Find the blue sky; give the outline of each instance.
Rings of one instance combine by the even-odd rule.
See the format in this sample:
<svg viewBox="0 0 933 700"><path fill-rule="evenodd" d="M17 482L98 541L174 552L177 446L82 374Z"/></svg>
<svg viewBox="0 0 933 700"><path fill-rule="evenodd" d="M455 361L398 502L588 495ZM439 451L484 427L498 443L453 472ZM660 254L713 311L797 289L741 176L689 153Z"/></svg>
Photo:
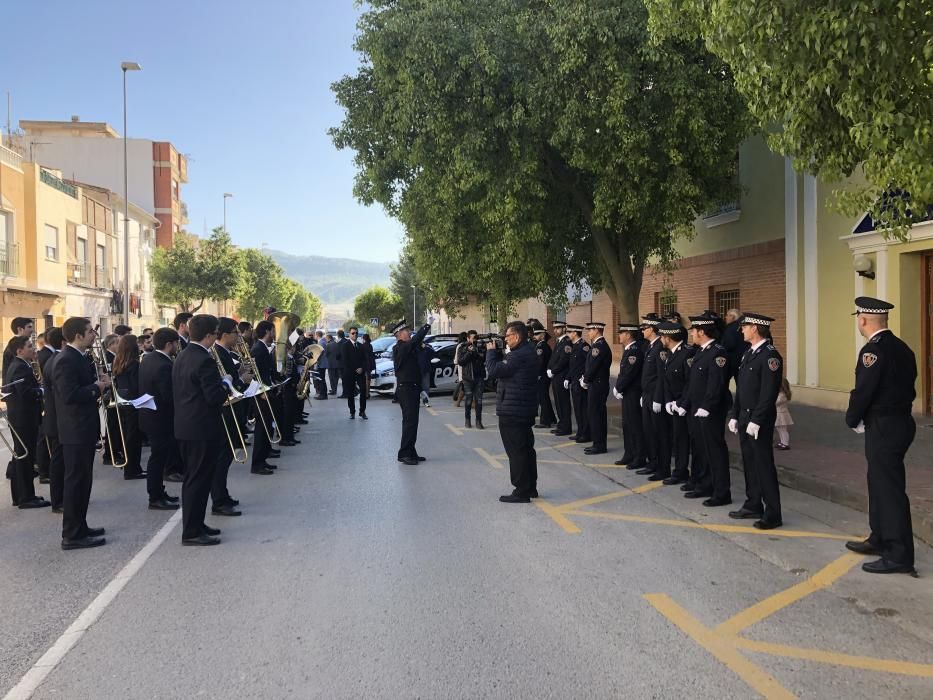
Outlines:
<svg viewBox="0 0 933 700"><path fill-rule="evenodd" d="M263 244L290 252L377 261L395 261L401 244L402 228L378 207L364 207L354 200L352 152L337 152L325 132L343 118L329 87L338 77L355 71L359 59L351 47L359 11L351 0L122 0L42 0L13 0L3 3L4 40L0 44L0 81L5 119L5 92L12 93L14 124L21 119L67 120L74 114L87 121L107 121L122 134L121 60L140 62L144 71L129 75L129 136L168 140L189 157L189 183L183 186L182 197L189 205L190 230L198 234L222 223L224 191L235 195L228 203L228 228L237 244L258 247Z"/></svg>

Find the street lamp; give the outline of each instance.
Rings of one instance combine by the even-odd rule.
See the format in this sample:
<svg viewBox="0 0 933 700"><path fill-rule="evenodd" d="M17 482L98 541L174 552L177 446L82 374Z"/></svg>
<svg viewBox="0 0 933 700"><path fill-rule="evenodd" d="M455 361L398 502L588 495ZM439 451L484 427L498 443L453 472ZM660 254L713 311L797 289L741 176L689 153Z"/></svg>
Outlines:
<svg viewBox="0 0 933 700"><path fill-rule="evenodd" d="M128 71L141 71L140 63L132 62L121 62L121 68L123 75L123 136L124 176L124 220L123 224L124 242L124 273L123 296L123 309L124 323L129 326L129 228L128 205L128 166L127 101L126 75Z"/></svg>
<svg viewBox="0 0 933 700"><path fill-rule="evenodd" d="M223 230L225 234L227 231L226 220L226 202L228 198L232 198L234 196L230 193L223 193Z"/></svg>
<svg viewBox="0 0 933 700"><path fill-rule="evenodd" d="M413 291L413 295L412 306L413 310L412 317L412 324L416 324L416 285L412 284L411 287Z"/></svg>

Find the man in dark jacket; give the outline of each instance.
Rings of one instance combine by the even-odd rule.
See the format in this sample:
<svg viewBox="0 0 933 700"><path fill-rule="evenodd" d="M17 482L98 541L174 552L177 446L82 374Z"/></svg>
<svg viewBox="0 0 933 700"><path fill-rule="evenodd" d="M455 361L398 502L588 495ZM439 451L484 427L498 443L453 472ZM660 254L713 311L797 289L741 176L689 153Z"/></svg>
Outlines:
<svg viewBox="0 0 933 700"><path fill-rule="evenodd" d="M4 381L8 393L5 397L8 420L11 430L11 443L15 449L14 473L11 485L12 503L23 510L51 506L50 502L36 495L34 485L34 457L37 444L42 406L42 391L33 372L31 363L35 360L35 349L29 337L17 336L11 340L9 346L13 353L13 357L8 366Z"/></svg>
<svg viewBox="0 0 933 700"><path fill-rule="evenodd" d="M325 360L330 387L326 395L335 395L337 391L337 385L339 380L340 368L339 356L340 352L339 345L340 341L331 335L327 335L325 347Z"/></svg>
<svg viewBox="0 0 933 700"><path fill-rule="evenodd" d="M528 341L528 330L525 324L515 320L506 327L505 340L510 350L504 360L494 341L486 345L486 373L488 378L497 381L496 413L499 419L499 429L502 442L509 459L511 482L515 488L511 494L501 496L499 500L506 503L529 503L531 498L537 498L537 467L533 428L538 407L538 357L534 344Z"/></svg>
<svg viewBox="0 0 933 700"><path fill-rule="evenodd" d="M360 418L366 421L366 391L367 361L362 347L358 342L358 331L357 327L350 327L349 332L349 339L345 339L340 345L340 351L342 366L343 389L346 396L351 419L355 419L356 411L356 405L355 398L358 391L360 398Z"/></svg>
<svg viewBox="0 0 933 700"><path fill-rule="evenodd" d="M569 438L577 443L585 443L591 441L587 411L588 393L581 385L579 381L584 374L586 361L590 350L589 344L583 339L584 329L582 325L568 324L567 330L570 335L573 346L573 350L567 378L564 381L564 386L570 390L573 409L577 422L576 433Z"/></svg>
<svg viewBox="0 0 933 700"><path fill-rule="evenodd" d="M558 436L570 435L572 431L571 416L571 391L563 386L569 376L571 359L573 352L573 343L570 337L566 332L566 323L559 321L553 324L554 331L557 336L557 341L546 370L554 397L557 419L557 426L551 432Z"/></svg>
<svg viewBox="0 0 933 700"><path fill-rule="evenodd" d="M720 343L726 350L729 362L728 366L730 379L736 377L744 355L749 345L744 339L740 325L740 319L743 314L737 309L729 309L725 314L724 318L726 325Z"/></svg>
<svg viewBox="0 0 933 700"><path fill-rule="evenodd" d="M407 465L414 466L426 459L417 454L416 445L419 417L418 400L422 385L421 371L418 358L419 348L430 329L430 325L424 325L413 336L407 322L403 319L393 327L392 332L397 341L392 351L394 369L396 380L396 396L402 412L402 432L400 446L398 453L398 461Z"/></svg>
<svg viewBox="0 0 933 700"><path fill-rule="evenodd" d="M477 343L477 331L470 329L467 334L465 342L459 344L456 349L455 358L456 365L460 367L464 391L465 415L465 428L471 428L471 413L474 400L476 404L476 429L484 429L482 421L483 394L485 383L485 367L483 351Z"/></svg>
<svg viewBox="0 0 933 700"><path fill-rule="evenodd" d="M146 470L149 508L155 510L178 510L178 497L169 497L164 488L164 477L167 469L181 462L174 434L174 412L172 382L173 357L179 345L179 336L173 328L160 328L154 335L154 351L140 364L139 377L139 391L154 398L156 409L152 410L144 408L139 410L139 423L142 430L149 436L151 450Z"/></svg>
<svg viewBox="0 0 933 700"><path fill-rule="evenodd" d="M613 391L614 397L622 402L622 427L624 451L621 459L614 463L618 465L624 465L631 470L643 468L645 461L641 406L641 375L644 359L640 345L641 334L637 323L623 323L618 326L619 343L624 347L620 362L618 377Z"/></svg>

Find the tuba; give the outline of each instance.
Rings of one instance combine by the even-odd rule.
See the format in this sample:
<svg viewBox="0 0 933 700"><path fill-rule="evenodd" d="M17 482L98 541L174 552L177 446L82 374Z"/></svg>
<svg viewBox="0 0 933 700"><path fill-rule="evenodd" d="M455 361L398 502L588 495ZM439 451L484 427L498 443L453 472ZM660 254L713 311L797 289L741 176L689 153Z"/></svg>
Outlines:
<svg viewBox="0 0 933 700"><path fill-rule="evenodd" d="M300 317L294 313L283 311L269 314L268 321L272 323L275 329L275 341L274 356L275 368L278 373L284 375L288 374L286 370L287 360L287 349L289 341L289 337L298 326L300 322Z"/></svg>
<svg viewBox="0 0 933 700"><path fill-rule="evenodd" d="M325 349L319 345L315 344L309 346L302 354L306 359L301 376L296 389L297 398L303 402L309 395L311 383L312 368L318 361Z"/></svg>

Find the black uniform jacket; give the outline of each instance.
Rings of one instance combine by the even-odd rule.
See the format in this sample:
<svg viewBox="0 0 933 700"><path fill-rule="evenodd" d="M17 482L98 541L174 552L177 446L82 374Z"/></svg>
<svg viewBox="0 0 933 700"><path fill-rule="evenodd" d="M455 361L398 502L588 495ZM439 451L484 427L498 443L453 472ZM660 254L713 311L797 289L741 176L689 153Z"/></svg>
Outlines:
<svg viewBox="0 0 933 700"><path fill-rule="evenodd" d="M663 369L661 366L660 354L663 347L659 338L651 342L646 341L642 348L644 359L644 364L642 369L641 380L642 392L645 397L653 397L655 393L657 383Z"/></svg>
<svg viewBox="0 0 933 700"><path fill-rule="evenodd" d="M227 391L218 372L216 363L208 351L197 343L191 343L187 349L176 358L172 370L172 384L174 399L174 433L177 440L205 441L218 440L223 438L224 430L221 418L221 409L227 398Z"/></svg>
<svg viewBox="0 0 933 700"><path fill-rule="evenodd" d="M781 386L783 375L783 359L774 346L766 342L755 350L747 349L740 362L736 378L737 388L731 416L742 425L753 423L759 425L773 425L776 419L776 400Z"/></svg>
<svg viewBox="0 0 933 700"><path fill-rule="evenodd" d="M417 351L430 329L430 325L424 325L414 334L408 342L397 342L393 348L393 360L397 384L414 384L421 385L421 373L417 355Z"/></svg>
<svg viewBox="0 0 933 700"><path fill-rule="evenodd" d="M549 364L547 368L551 370L553 377L562 380L568 379L570 367L574 346L568 335L564 335L557 342L551 356Z"/></svg>
<svg viewBox="0 0 933 700"><path fill-rule="evenodd" d="M619 371L615 387L616 391L623 395L641 395L641 380L644 363L644 354L639 342L634 341L624 350L621 358Z"/></svg>
<svg viewBox="0 0 933 700"><path fill-rule="evenodd" d="M55 353L49 346L43 346L36 354L36 358L44 378L45 366L48 361Z"/></svg>
<svg viewBox="0 0 933 700"><path fill-rule="evenodd" d="M52 368L55 408L57 422L59 442L64 445L94 445L100 436L100 420L97 403L100 398L100 391L96 384L97 378L93 364L89 363L86 356L68 344L55 359Z"/></svg>
<svg viewBox="0 0 933 700"><path fill-rule="evenodd" d="M139 409L139 426L148 436L170 437L174 435L174 401L172 379L173 360L161 352L154 351L140 364L139 375L139 393L153 396L157 410Z"/></svg>
<svg viewBox="0 0 933 700"><path fill-rule="evenodd" d="M908 345L887 329L871 337L861 350L855 372L855 387L851 392L845 421L849 427L856 428L862 420L869 425L873 416L902 416L910 414L912 403L916 397L915 386L917 371L915 355Z"/></svg>
<svg viewBox="0 0 933 700"><path fill-rule="evenodd" d="M57 358L61 356L62 352L57 352L51 357L47 359L43 369L43 391L44 415L42 425L42 431L44 435L57 438L58 434L55 399L52 374Z"/></svg>
<svg viewBox="0 0 933 700"><path fill-rule="evenodd" d="M580 340L573 344L574 349L571 358L569 373L569 381L576 382L584 375L586 363L590 351L590 347L584 340Z"/></svg>
<svg viewBox="0 0 933 700"><path fill-rule="evenodd" d="M543 340L536 342L535 347L538 360L538 378L546 377L546 371L549 367L552 354L551 348L547 342Z"/></svg>
<svg viewBox="0 0 933 700"><path fill-rule="evenodd" d="M234 353L218 343L215 343L214 348L226 374L230 375L233 385L238 392L244 392L248 385L240 379L239 370L239 359Z"/></svg>
<svg viewBox="0 0 933 700"><path fill-rule="evenodd" d="M703 409L711 413L726 413L731 406L732 398L729 389L729 359L726 350L716 342L712 342L703 349L699 349L693 358L688 385L684 395L678 405L694 415L698 409Z"/></svg>
<svg viewBox="0 0 933 700"><path fill-rule="evenodd" d="M673 350L665 350L661 356L664 360L661 377L657 384L655 395L653 401L664 405L675 400L682 407L680 403L687 385L690 367L688 361L691 357L688 346L683 342Z"/></svg>
<svg viewBox="0 0 933 700"><path fill-rule="evenodd" d="M41 400L42 392L29 363L21 358L14 358L10 363L4 380L4 384L11 385L6 390L9 394L5 399L10 424L14 426L38 426L41 415L42 405Z"/></svg>
<svg viewBox="0 0 933 700"><path fill-rule="evenodd" d="M602 336L599 336L593 343L590 349L585 366L584 373L584 382L589 385L604 382L608 382L612 361L612 353L611 348Z"/></svg>
<svg viewBox="0 0 933 700"><path fill-rule="evenodd" d="M251 355L255 361L256 367L260 375L258 379L267 386L271 386L274 382L274 377L276 376L273 358L272 354L266 345L263 341L257 340L251 348Z"/></svg>
<svg viewBox="0 0 933 700"><path fill-rule="evenodd" d="M138 398L141 394L139 387L139 381L140 363L137 361L128 365L119 375L115 375L113 379L116 386L120 398L126 400Z"/></svg>
<svg viewBox="0 0 933 700"><path fill-rule="evenodd" d="M346 339L340 343L340 351L342 366L342 373L346 375L355 375L357 369L366 369L367 363L364 350L361 345L355 342Z"/></svg>

